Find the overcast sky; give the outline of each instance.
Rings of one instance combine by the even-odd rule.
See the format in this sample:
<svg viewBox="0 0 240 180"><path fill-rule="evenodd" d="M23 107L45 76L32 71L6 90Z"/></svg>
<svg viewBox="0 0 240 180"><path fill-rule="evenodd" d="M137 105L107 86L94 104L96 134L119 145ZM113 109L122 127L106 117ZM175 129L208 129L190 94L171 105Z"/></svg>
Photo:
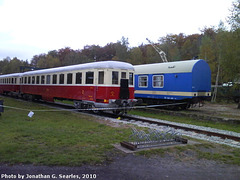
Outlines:
<svg viewBox="0 0 240 180"><path fill-rule="evenodd" d="M61 48L68 47L75 49L81 49L86 45L97 45L104 46L108 43L112 42L114 43L121 39L122 35L128 39L131 47L140 45L141 43L147 44L146 37L157 43L159 38L170 34L176 34L183 33L187 35L198 33L205 27L218 26L220 20L225 21L230 14L230 10L233 0L117 0L23 0L0 0L0 60L9 56L10 58L17 57L22 60L31 60L33 56L53 50L57 50Z"/></svg>

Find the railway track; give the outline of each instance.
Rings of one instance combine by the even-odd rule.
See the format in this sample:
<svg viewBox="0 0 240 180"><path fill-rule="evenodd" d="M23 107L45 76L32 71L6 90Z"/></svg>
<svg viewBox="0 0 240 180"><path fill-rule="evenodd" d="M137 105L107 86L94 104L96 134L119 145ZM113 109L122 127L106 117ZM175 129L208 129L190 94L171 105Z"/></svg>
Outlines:
<svg viewBox="0 0 240 180"><path fill-rule="evenodd" d="M178 123L162 120L150 118L136 116L132 115L128 115L126 114L120 117L121 121L116 115L109 113L104 113L96 114L92 112L88 111L84 111L89 114L96 115L102 117L111 119L115 122L134 123L138 125L140 122L140 124L144 124L145 127L147 127L151 128L151 125L157 127L155 126L159 126L170 127L176 129L177 131L181 131L182 134L185 135L192 137L196 138L200 137L204 137L198 135L202 135L206 136L206 138L202 138L200 139L209 140L213 142L216 141L216 137L217 137L218 143L229 145L240 148L240 133L234 133L236 132L222 130L211 128L201 126L197 126L189 124ZM73 108L73 106L59 103L55 104L56 103L52 104L58 106L62 108L67 107L69 109ZM190 135L192 134L196 135L194 136Z"/></svg>
<svg viewBox="0 0 240 180"><path fill-rule="evenodd" d="M213 136L222 138L223 139L229 139L240 142L240 137L240 133L234 133L235 135L227 134L226 133L231 131L227 131L217 130L220 132L212 131L200 128L200 126L197 126L191 127L191 125L189 125L181 123L177 123L161 120L149 118L140 117L136 116L129 115L125 115L124 118L131 120L139 121L144 122L151 124L156 124L162 126L166 126L171 127L176 129L180 129L185 131L189 131L197 133L202 134L209 136ZM239 134L239 136L237 136L237 134ZM226 132L224 133L222 132Z"/></svg>
<svg viewBox="0 0 240 180"><path fill-rule="evenodd" d="M216 141L216 137L221 139L217 139L218 143L229 145L235 147L240 148L240 133L235 133L235 132L216 129L201 126L197 126L188 124L178 123L162 120L150 118L136 116L130 115L126 115L122 116L120 120L119 119L118 120L116 115L109 113L104 113L96 114L89 110L86 111L82 110L79 112L84 112L95 116L107 118L114 122L118 123L122 122L123 123L134 124L150 128L156 128L159 126L170 127L176 129L177 131L181 131L181 134L191 137L199 139L200 135L203 135L207 137L201 138L200 139L206 140L214 142ZM46 106L53 108L56 108L63 111L71 111L78 112L74 107L73 105L65 104L64 103L36 102ZM188 135L190 134L194 134L196 136Z"/></svg>

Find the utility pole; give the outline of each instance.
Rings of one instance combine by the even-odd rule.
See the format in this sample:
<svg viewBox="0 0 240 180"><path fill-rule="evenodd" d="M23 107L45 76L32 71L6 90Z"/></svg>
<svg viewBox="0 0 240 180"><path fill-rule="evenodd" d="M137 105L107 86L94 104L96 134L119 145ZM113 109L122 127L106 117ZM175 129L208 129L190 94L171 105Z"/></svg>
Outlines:
<svg viewBox="0 0 240 180"><path fill-rule="evenodd" d="M218 83L219 78L220 64L218 64L218 69L216 79L215 85L212 97L211 102L216 102L217 93Z"/></svg>

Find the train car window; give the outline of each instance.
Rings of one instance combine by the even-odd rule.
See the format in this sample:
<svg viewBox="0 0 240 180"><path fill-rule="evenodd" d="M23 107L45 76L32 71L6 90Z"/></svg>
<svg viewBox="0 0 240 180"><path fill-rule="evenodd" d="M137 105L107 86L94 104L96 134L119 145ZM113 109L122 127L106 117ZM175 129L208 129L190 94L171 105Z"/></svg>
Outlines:
<svg viewBox="0 0 240 180"><path fill-rule="evenodd" d="M51 80L51 76L49 75L47 75L46 82L46 84L50 84Z"/></svg>
<svg viewBox="0 0 240 180"><path fill-rule="evenodd" d="M133 73L129 73L129 85L133 85L133 80L134 76Z"/></svg>
<svg viewBox="0 0 240 180"><path fill-rule="evenodd" d="M164 80L163 75L154 75L153 78L153 87L156 88L162 88L164 84Z"/></svg>
<svg viewBox="0 0 240 180"><path fill-rule="evenodd" d="M148 85L148 76L139 76L139 80L138 85L140 87L147 87Z"/></svg>
<svg viewBox="0 0 240 180"><path fill-rule="evenodd" d="M119 72L117 71L112 71L112 84L118 84L119 74Z"/></svg>
<svg viewBox="0 0 240 180"><path fill-rule="evenodd" d="M78 84L82 84L82 74L83 73L80 72L76 73L76 79L75 83Z"/></svg>
<svg viewBox="0 0 240 180"><path fill-rule="evenodd" d="M94 76L94 72L86 72L86 84L93 84Z"/></svg>
<svg viewBox="0 0 240 180"><path fill-rule="evenodd" d="M27 84L27 77L24 77L24 84Z"/></svg>
<svg viewBox="0 0 240 180"><path fill-rule="evenodd" d="M29 75L28 80L28 84L31 84L31 77Z"/></svg>
<svg viewBox="0 0 240 180"><path fill-rule="evenodd" d="M64 74L60 74L59 77L59 84L64 84Z"/></svg>
<svg viewBox="0 0 240 180"><path fill-rule="evenodd" d="M41 84L45 84L45 76L43 74L41 77Z"/></svg>
<svg viewBox="0 0 240 180"><path fill-rule="evenodd" d="M32 76L32 84L35 84L35 76Z"/></svg>
<svg viewBox="0 0 240 180"><path fill-rule="evenodd" d="M98 84L104 84L104 71L99 71L98 74Z"/></svg>
<svg viewBox="0 0 240 180"><path fill-rule="evenodd" d="M14 78L10 79L12 80L11 83L14 84Z"/></svg>
<svg viewBox="0 0 240 180"><path fill-rule="evenodd" d="M53 78L53 83L52 81L53 84L57 84L57 75L55 73L52 78Z"/></svg>
<svg viewBox="0 0 240 180"><path fill-rule="evenodd" d="M17 82L17 78L14 78L14 84L18 83Z"/></svg>
<svg viewBox="0 0 240 180"><path fill-rule="evenodd" d="M72 73L68 73L67 76L67 84L72 84L72 75L73 77Z"/></svg>
<svg viewBox="0 0 240 180"><path fill-rule="evenodd" d="M40 76L37 76L36 80L36 84L39 84L40 82Z"/></svg>
<svg viewBox="0 0 240 180"><path fill-rule="evenodd" d="M122 79L126 79L126 72L121 72L121 77Z"/></svg>

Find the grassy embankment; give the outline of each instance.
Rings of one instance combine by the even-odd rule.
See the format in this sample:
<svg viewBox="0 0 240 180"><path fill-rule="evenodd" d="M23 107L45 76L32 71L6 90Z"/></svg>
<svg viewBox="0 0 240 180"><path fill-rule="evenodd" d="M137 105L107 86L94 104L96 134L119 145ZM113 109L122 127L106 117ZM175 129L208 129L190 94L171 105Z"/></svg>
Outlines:
<svg viewBox="0 0 240 180"><path fill-rule="evenodd" d="M35 111L34 117L30 118L28 116L29 111L24 111L7 108L5 110L0 117L0 135L1 139L0 144L0 162L13 164L16 163L28 163L50 165L80 165L84 163L96 164L106 160L106 152L111 150L114 147L110 144L121 142L120 141L128 139L131 130L120 128L115 128L96 122L93 117L66 111L62 112L41 112ZM49 110L49 108L30 102L19 101L9 98L0 98L0 99L4 99L4 105L15 107L36 110Z"/></svg>
<svg viewBox="0 0 240 180"><path fill-rule="evenodd" d="M12 164L21 163L25 163L49 165L79 166L85 164L99 164L109 159L108 154L116 151L111 144L119 142L123 140L127 140L130 134L130 130L125 128L116 128L101 124L95 121L95 118L89 116L66 111L64 112L41 112L35 111L34 117L30 118L27 115L29 111L24 111L5 108L5 112L0 117L0 135L1 139L0 144L0 163L8 163ZM182 147L173 147L162 149L144 151L137 153L138 155L153 156L161 156L167 154L169 154L180 160L190 160L202 158L220 161L227 163L240 165L240 149L205 142L201 144L195 145L189 145ZM0 97L0 99L4 99L4 105L32 110L49 110L49 108L31 102L19 101L10 98ZM193 157L188 158L190 153Z"/></svg>

